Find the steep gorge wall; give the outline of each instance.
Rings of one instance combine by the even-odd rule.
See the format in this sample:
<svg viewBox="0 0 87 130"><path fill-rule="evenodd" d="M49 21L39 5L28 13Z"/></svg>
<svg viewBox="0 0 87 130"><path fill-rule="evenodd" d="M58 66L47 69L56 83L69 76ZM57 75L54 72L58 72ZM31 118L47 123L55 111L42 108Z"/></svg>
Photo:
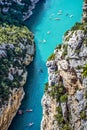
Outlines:
<svg viewBox="0 0 87 130"><path fill-rule="evenodd" d="M17 91L13 93L9 100L8 104L4 110L3 111L2 115L0 117L0 130L7 130L12 120L17 112L17 111L21 104L21 102L24 96L24 93L23 88L19 88L21 89L15 90Z"/></svg>
<svg viewBox="0 0 87 130"><path fill-rule="evenodd" d="M0 40L0 59L2 63L4 62L5 64L1 64L0 63L1 68L3 65L2 73L2 75L0 70L0 76L1 78L3 74L3 70L4 68L5 73L3 77L8 78L5 80L9 80L5 82L7 83L3 83L3 81L0 81L0 87L4 88L7 87L8 87L8 90L5 90L7 92L5 93L0 90L0 126L0 130L7 130L17 112L25 93L24 92L23 87L26 82L27 75L26 66L30 64L33 60L34 52L35 52L35 48L34 44L33 37L32 33L28 31L28 29L24 26L20 25L25 23L22 22L29 18L32 14L32 11L35 7L39 0L1 0L0 3L0 22L1 26L0 27L0 31L4 29L3 28L3 26L7 26L4 28L7 28L5 35L7 34L7 36L4 36L3 30L1 34L0 35L1 39ZM2 99L3 95L1 95L2 94L6 94L6 98L9 90L10 94L9 99L5 99L7 100L2 103ZM6 70L5 65L6 63L6 68L7 66L8 70ZM10 25L3 25L4 23L8 24ZM13 63L12 64L12 59L14 59ZM8 39L4 39L6 37L8 37ZM18 33L17 37L15 37L16 35ZM16 27L13 25L17 25ZM15 31L16 28L17 32ZM11 84L9 83L8 82L11 82ZM10 56L10 61L9 59ZM8 83L9 85L6 84ZM12 26L10 26L11 24ZM12 27L12 29L10 28ZM16 32L16 34L14 33ZM5 37L3 38L3 36ZM17 38L18 36L18 40ZM16 44L15 42L16 40ZM18 54L19 52L19 56ZM9 53L9 57L8 55ZM15 57L14 55L15 53ZM16 78L15 76L16 74ZM19 83L18 81L19 79ZM10 35L12 36L9 36ZM8 65L9 64L11 65ZM11 67L8 67L9 66ZM10 91L9 89L10 88Z"/></svg>
<svg viewBox="0 0 87 130"><path fill-rule="evenodd" d="M11 26L5 25L5 28L1 26L0 27L0 35L2 36L0 40L0 77L2 77L0 80L0 130L7 130L12 120L17 112L19 107L20 107L22 99L23 99L24 95L23 87L26 82L27 74L26 66L30 64L33 60L34 53L35 51L34 38L32 33L25 27L21 27ZM2 38L7 36L8 38L7 40L5 44L5 40L7 39L4 39ZM3 28L4 30L5 33L3 33ZM20 41L19 39L21 39L21 43ZM17 37L14 36L18 35L17 36ZM13 34L15 35L12 35Z"/></svg>
<svg viewBox="0 0 87 130"><path fill-rule="evenodd" d="M76 24L72 29L67 32L66 32L65 36L63 40L63 44L58 46L55 50L54 52L49 58L46 64L48 68L48 83L46 83L45 88L45 93L42 100L43 112L43 118L41 124L41 130L87 130L87 77L82 73L87 70L86 66L87 62L87 36L87 27L86 14L85 16L85 20L83 17L83 23L79 24L81 23ZM84 16L84 11L83 14Z"/></svg>

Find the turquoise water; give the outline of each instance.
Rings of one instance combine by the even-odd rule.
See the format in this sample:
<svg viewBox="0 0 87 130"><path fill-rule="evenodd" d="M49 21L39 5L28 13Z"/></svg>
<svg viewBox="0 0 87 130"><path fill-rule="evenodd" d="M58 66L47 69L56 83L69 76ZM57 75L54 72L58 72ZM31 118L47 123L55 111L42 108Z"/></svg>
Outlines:
<svg viewBox="0 0 87 130"><path fill-rule="evenodd" d="M26 112L22 115L16 115L9 129L10 130L40 130L40 123L42 118L42 114L41 99L43 95L44 89L44 83L47 82L47 69L45 65L47 58L54 50L57 44L62 42L62 39L64 32L72 26L73 26L75 22L79 22L81 20L82 10L82 4L83 0L72 0L74 1L66 0L44 0L44 2L40 2L37 6L38 7L34 10L34 14L26 23L26 24L35 35L36 50L36 54L34 60L30 65L28 68L28 75L27 82L24 88L26 94L24 99L22 102L21 109L25 110L30 108L33 109L33 112L29 113ZM30 122L34 122L34 124L31 128L26 125ZM57 14L59 10L62 10L62 14L60 15ZM43 69L43 73L40 72L41 67ZM55 20L55 18L60 18L60 20ZM50 34L47 34L48 31L50 31ZM70 17L70 15L73 15L73 17ZM69 14L66 16L67 12ZM43 42L43 40L45 41L47 42Z"/></svg>

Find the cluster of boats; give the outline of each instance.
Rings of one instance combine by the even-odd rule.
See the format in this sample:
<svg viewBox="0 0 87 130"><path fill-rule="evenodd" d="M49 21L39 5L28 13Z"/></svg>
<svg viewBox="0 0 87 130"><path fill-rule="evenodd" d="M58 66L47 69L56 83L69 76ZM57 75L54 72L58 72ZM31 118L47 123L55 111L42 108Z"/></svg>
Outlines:
<svg viewBox="0 0 87 130"><path fill-rule="evenodd" d="M24 111L23 110L19 110L18 113L20 115L24 114ZM33 123L35 122L31 122L26 126L30 126L29 127L35 124ZM34 110L30 109L27 109L26 112L32 112Z"/></svg>
<svg viewBox="0 0 87 130"><path fill-rule="evenodd" d="M57 14L60 15L62 15L62 10L59 10ZM69 16L71 18L74 16L72 15L68 15L70 14L66 13L66 16ZM55 20L61 20L61 19L57 17L55 18L53 19ZM54 16L56 14L52 13L51 16Z"/></svg>
<svg viewBox="0 0 87 130"><path fill-rule="evenodd" d="M24 114L24 111L23 110L19 110L18 113L20 115ZM26 112L32 112L34 110L30 109L27 109Z"/></svg>
<svg viewBox="0 0 87 130"><path fill-rule="evenodd" d="M70 17L71 19L73 17L72 13L71 15L68 13L65 14L65 15ZM57 14L60 15L62 15L63 12L61 11L63 10L59 10ZM61 19L57 17L55 18L53 19L55 20L61 20ZM42 39L44 40L41 42L46 43L47 42L46 39ZM52 32L50 31L48 29L47 34L50 34ZM53 16L56 14L52 13L51 15L51 19L52 17Z"/></svg>

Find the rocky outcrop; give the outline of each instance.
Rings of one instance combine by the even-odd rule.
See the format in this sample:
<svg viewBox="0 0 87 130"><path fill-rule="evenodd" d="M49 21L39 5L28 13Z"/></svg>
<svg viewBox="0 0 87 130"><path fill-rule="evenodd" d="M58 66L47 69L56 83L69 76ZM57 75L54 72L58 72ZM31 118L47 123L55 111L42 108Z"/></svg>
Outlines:
<svg viewBox="0 0 87 130"><path fill-rule="evenodd" d="M34 52L35 52L35 48L34 44L33 35L26 27L22 27L10 26L5 25L5 28L1 26L0 27L0 31L2 31L0 35L2 36L0 40L0 68L1 66L0 73L0 77L2 77L0 81L0 130L7 130L12 120L16 114L21 104L22 98L23 100L24 94L23 87L26 82L27 75L26 66L30 64L33 60ZM2 38L7 36L8 38L5 44L5 39ZM3 28L5 33L2 34L3 30ZM17 36L17 37L14 36L18 35ZM15 35L12 35L13 34Z"/></svg>
<svg viewBox="0 0 87 130"><path fill-rule="evenodd" d="M25 21L26 20L33 14L33 9L34 11L36 4L40 1L38 0L27 0L29 1L25 0L27 1L19 0L10 0L12 1L6 0L2 0L0 1L1 11L0 12L5 15L11 13L9 14L13 13L14 18L16 14L20 14L21 18L21 20ZM14 9L13 7L14 5Z"/></svg>
<svg viewBox="0 0 87 130"><path fill-rule="evenodd" d="M7 106L2 110L2 114L0 114L0 129L3 130L7 130L13 118L17 112L18 109L24 96L24 93L23 88L19 88L21 89L14 90L10 98Z"/></svg>
<svg viewBox="0 0 87 130"><path fill-rule="evenodd" d="M86 130L87 128L87 79L86 75L83 74L84 68L84 67L87 63L87 43L86 36L87 38L86 20L85 23L77 24L73 27L65 34L62 45L58 45L54 52L49 58L46 64L48 68L48 83L46 83L45 88L45 93L42 100L43 112L43 118L41 124L41 130Z"/></svg>
<svg viewBox="0 0 87 130"><path fill-rule="evenodd" d="M87 22L87 1L85 0L85 2L83 4L83 13L82 22Z"/></svg>

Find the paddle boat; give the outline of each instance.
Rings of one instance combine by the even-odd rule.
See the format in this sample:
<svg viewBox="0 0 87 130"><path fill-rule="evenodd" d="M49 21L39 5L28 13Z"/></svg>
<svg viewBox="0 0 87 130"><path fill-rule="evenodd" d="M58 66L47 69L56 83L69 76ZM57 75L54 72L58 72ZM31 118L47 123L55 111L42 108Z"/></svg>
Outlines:
<svg viewBox="0 0 87 130"><path fill-rule="evenodd" d="M27 125L30 126L35 125L33 124L35 123L31 122Z"/></svg>
<svg viewBox="0 0 87 130"><path fill-rule="evenodd" d="M26 112L32 112L34 110L31 109L27 109Z"/></svg>

